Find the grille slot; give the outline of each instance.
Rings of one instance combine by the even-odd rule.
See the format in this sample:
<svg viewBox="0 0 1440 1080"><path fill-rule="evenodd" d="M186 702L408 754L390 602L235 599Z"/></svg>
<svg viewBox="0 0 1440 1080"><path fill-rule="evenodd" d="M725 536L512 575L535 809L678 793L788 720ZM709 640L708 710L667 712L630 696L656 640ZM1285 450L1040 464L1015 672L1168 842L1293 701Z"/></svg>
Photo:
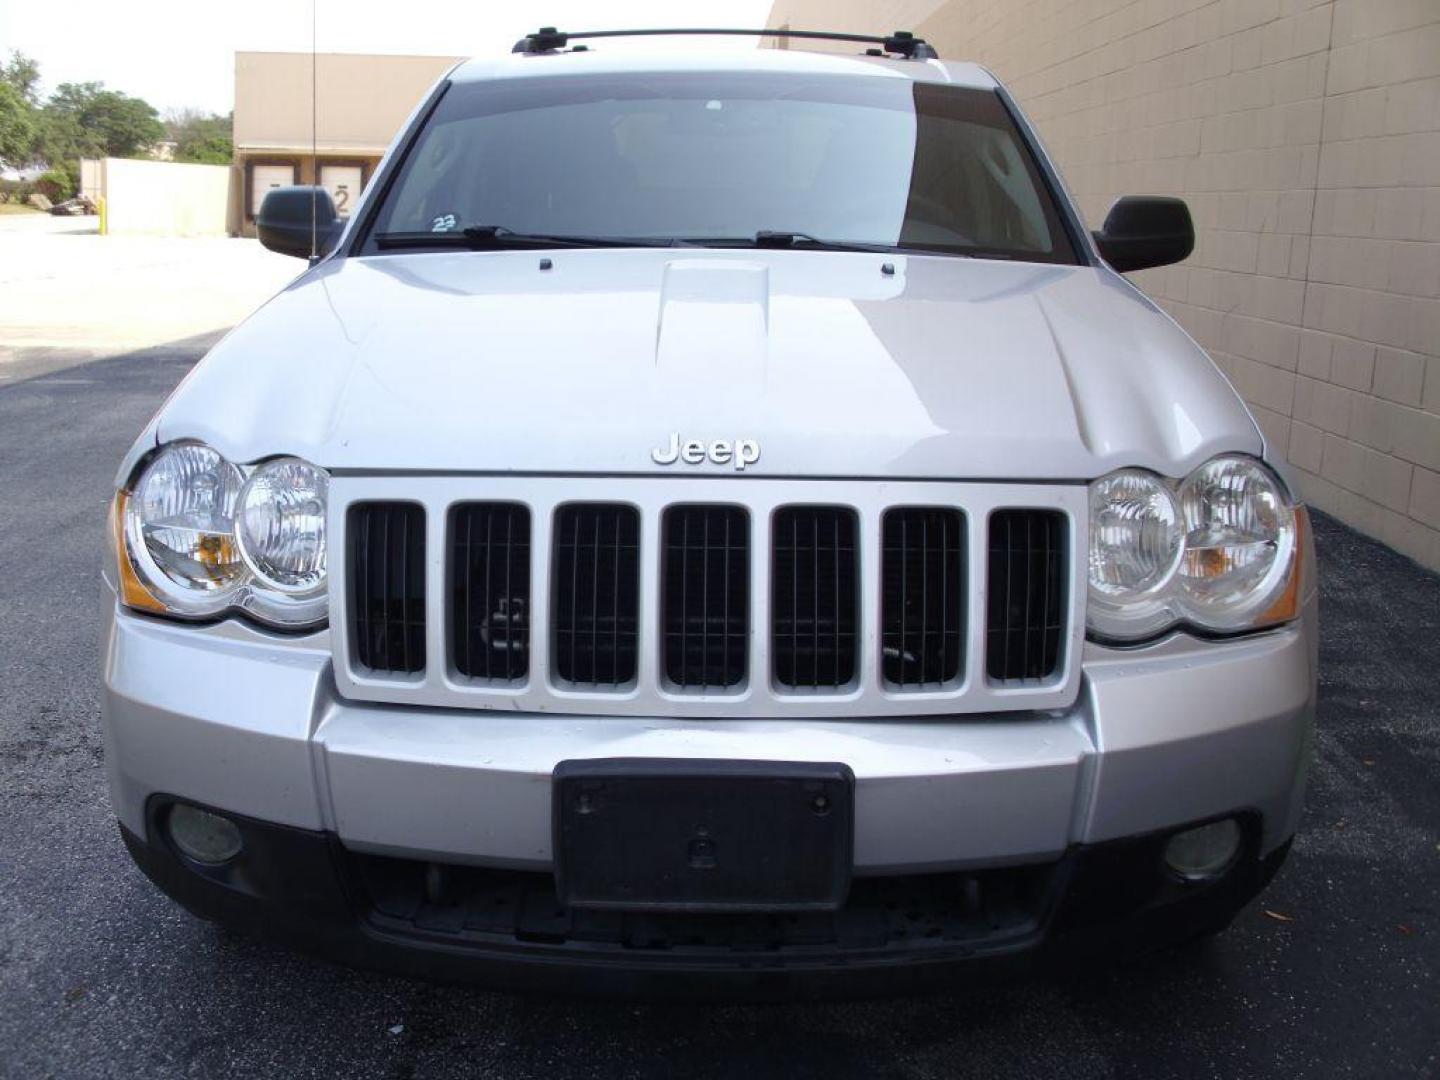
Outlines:
<svg viewBox="0 0 1440 1080"><path fill-rule="evenodd" d="M425 638L425 512L420 505L397 502L365 502L350 507L347 525L351 588L350 623L356 663L372 671L411 674L423 670L426 663Z"/></svg>
<svg viewBox="0 0 1440 1080"><path fill-rule="evenodd" d="M993 681L1048 680L1061 668L1067 619L1065 549L1067 542L1066 518L1057 511L1025 509L995 511L990 518L988 544L988 603L986 637L987 675Z"/></svg>
<svg viewBox="0 0 1440 1080"><path fill-rule="evenodd" d="M517 503L464 503L451 510L449 578L452 659L457 672L468 677L505 682L519 682L528 678L529 654L530 547L531 524L529 510Z"/></svg>
<svg viewBox="0 0 1440 1080"><path fill-rule="evenodd" d="M964 517L956 510L917 507L891 510L884 515L882 530L882 665L885 682L900 688L942 686L961 677L965 630Z"/></svg>
<svg viewBox="0 0 1440 1080"><path fill-rule="evenodd" d="M780 508L774 515L772 543L772 650L774 678L786 688L839 688L852 682L856 673L858 587L855 514L846 508L800 506Z"/></svg>
<svg viewBox="0 0 1440 1080"><path fill-rule="evenodd" d="M728 688L740 683L746 678L749 637L749 532L747 512L740 507L684 505L667 508L663 521L663 657L666 678L675 686L687 688Z"/></svg>
<svg viewBox="0 0 1440 1080"><path fill-rule="evenodd" d="M634 507L608 504L574 504L561 507L556 513L555 530L552 668L559 681L597 686L620 687L635 681L638 650L639 516Z"/></svg>

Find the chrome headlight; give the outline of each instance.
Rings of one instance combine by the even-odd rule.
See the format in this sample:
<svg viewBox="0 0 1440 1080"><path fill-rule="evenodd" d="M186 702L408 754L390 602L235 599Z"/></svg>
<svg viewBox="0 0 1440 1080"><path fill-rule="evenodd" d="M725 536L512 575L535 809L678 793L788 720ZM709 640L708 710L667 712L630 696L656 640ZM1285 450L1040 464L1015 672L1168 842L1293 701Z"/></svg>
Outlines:
<svg viewBox="0 0 1440 1080"><path fill-rule="evenodd" d="M117 498L121 600L129 606L152 612L198 618L240 609L265 622L282 627L307 627L321 625L327 616L326 539L328 476L323 470L294 458L277 459L243 471L206 445L187 441L166 446L148 462L131 492L122 491Z"/></svg>
<svg viewBox="0 0 1440 1080"><path fill-rule="evenodd" d="M210 448L198 443L187 442L170 445L149 464L127 504L125 531L130 557L157 600L181 615L206 615L224 609L244 578L246 571L233 538L233 520L236 501L244 480L239 470Z"/></svg>
<svg viewBox="0 0 1440 1080"><path fill-rule="evenodd" d="M1177 578L1180 604L1186 615L1201 625L1220 631L1247 628L1280 598L1290 580L1298 538L1296 515L1275 477L1261 464L1244 457L1223 457L1205 464L1185 481L1179 492L1186 519L1185 555Z"/></svg>
<svg viewBox="0 0 1440 1080"><path fill-rule="evenodd" d="M1090 486L1089 580L1092 617L1103 622L1111 636L1140 636L1165 626L1172 619L1167 592L1182 555L1184 536L1180 507L1170 488L1158 476L1138 470L1128 469L1113 473Z"/></svg>
<svg viewBox="0 0 1440 1080"><path fill-rule="evenodd" d="M326 520L328 500L328 474L298 458L272 460L256 468L240 494L236 528L239 550L258 587L253 590L251 610L268 620L288 624L311 622L324 616L326 597Z"/></svg>
<svg viewBox="0 0 1440 1080"><path fill-rule="evenodd" d="M1096 637L1125 640L1144 639L1181 622L1212 632L1232 632L1285 622L1298 614L1298 582L1303 514L1291 502L1277 477L1262 463L1246 456L1228 455L1208 461L1176 487L1152 474L1131 468L1112 473L1091 485L1088 627Z"/></svg>

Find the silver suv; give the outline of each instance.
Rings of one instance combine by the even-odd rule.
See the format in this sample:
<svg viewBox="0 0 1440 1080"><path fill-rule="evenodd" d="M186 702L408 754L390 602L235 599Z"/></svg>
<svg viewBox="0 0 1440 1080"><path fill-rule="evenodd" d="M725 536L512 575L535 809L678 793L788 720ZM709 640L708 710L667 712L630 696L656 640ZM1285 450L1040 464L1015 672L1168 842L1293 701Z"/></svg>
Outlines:
<svg viewBox="0 0 1440 1080"><path fill-rule="evenodd" d="M444 77L399 136L355 215L342 226L322 189L276 190L259 215L261 242L311 259L312 267L212 350L153 419L119 468L105 609L104 705L111 798L127 845L145 874L197 915L258 928L341 958L439 977L620 992L825 993L904 988L982 966L1145 948L1219 931L1279 868L1297 826L1316 698L1316 584L1307 515L1244 405L1204 353L1118 272L1183 260L1194 240L1185 204L1161 196L1120 199L1097 234L1087 231L1022 114L990 74L895 33L858 57L790 51L611 55L549 29L525 38L510 57L464 63Z"/></svg>

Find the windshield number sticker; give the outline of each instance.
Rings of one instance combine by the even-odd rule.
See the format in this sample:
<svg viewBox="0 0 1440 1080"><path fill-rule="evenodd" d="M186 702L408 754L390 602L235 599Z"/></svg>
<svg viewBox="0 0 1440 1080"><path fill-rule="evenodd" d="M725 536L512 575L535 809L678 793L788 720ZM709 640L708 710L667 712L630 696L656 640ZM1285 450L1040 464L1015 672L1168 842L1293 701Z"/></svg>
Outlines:
<svg viewBox="0 0 1440 1080"><path fill-rule="evenodd" d="M456 228L457 222L456 216L452 213L447 213L435 217L432 222L431 232L436 233L440 233L452 231Z"/></svg>

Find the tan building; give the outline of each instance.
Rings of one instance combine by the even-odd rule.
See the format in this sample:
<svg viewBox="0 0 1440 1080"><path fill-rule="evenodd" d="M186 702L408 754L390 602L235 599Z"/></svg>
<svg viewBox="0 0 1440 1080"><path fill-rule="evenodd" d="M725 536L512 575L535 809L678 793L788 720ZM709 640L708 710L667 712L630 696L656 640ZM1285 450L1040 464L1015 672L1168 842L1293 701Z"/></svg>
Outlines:
<svg viewBox="0 0 1440 1080"><path fill-rule="evenodd" d="M254 236L254 214L270 187L318 182L329 188L342 215L347 215L400 126L440 76L462 58L455 57L337 54L319 54L313 66L310 53L236 52L235 57L235 181L232 185L231 231ZM314 145L319 154L312 154L312 104Z"/></svg>
<svg viewBox="0 0 1440 1080"><path fill-rule="evenodd" d="M1179 194L1188 200L1197 223L1197 249L1188 262L1135 277L1206 348L1251 404L1269 440L1289 457L1310 502L1433 568L1440 568L1440 2L1418 0L777 0L768 25L870 32L911 29L936 45L942 56L980 61L1006 82L1035 124L1094 228L1115 196L1127 193Z"/></svg>

